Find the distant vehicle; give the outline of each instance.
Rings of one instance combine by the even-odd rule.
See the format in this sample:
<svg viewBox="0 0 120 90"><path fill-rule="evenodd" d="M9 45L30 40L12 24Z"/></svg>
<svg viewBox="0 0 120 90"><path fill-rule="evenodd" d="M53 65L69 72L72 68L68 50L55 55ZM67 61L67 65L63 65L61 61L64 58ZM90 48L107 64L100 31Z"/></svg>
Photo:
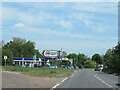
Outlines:
<svg viewBox="0 0 120 90"><path fill-rule="evenodd" d="M97 66L100 68L98 69L103 70L103 65L101 64Z"/></svg>
<svg viewBox="0 0 120 90"><path fill-rule="evenodd" d="M74 69L74 66L70 66L71 69Z"/></svg>
<svg viewBox="0 0 120 90"><path fill-rule="evenodd" d="M95 71L100 71L100 69L101 68L97 67L96 66Z"/></svg>
<svg viewBox="0 0 120 90"><path fill-rule="evenodd" d="M102 71L104 67L103 66L102 64L99 64L98 67L95 68L95 71Z"/></svg>
<svg viewBox="0 0 120 90"><path fill-rule="evenodd" d="M85 68L83 66L79 66L80 70L81 69Z"/></svg>
<svg viewBox="0 0 120 90"><path fill-rule="evenodd" d="M63 68L68 69L68 66L65 66L63 65L59 68Z"/></svg>
<svg viewBox="0 0 120 90"><path fill-rule="evenodd" d="M48 68L58 68L58 66L56 65L52 65L48 66Z"/></svg>
<svg viewBox="0 0 120 90"><path fill-rule="evenodd" d="M79 69L79 67L78 66L74 66L75 69Z"/></svg>
<svg viewBox="0 0 120 90"><path fill-rule="evenodd" d="M22 67L22 65L15 64L15 67Z"/></svg>
<svg viewBox="0 0 120 90"><path fill-rule="evenodd" d="M27 63L25 66L26 67L34 67L34 64Z"/></svg>

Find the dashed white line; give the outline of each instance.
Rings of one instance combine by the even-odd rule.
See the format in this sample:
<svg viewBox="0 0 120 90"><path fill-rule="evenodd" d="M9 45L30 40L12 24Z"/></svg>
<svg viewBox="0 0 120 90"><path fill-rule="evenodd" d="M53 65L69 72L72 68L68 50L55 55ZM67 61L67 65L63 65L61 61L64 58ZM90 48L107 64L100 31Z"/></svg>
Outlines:
<svg viewBox="0 0 120 90"><path fill-rule="evenodd" d="M104 83L111 88L113 88L113 87L101 79L95 75L92 75L95 77L100 80L100 81Z"/></svg>
<svg viewBox="0 0 120 90"><path fill-rule="evenodd" d="M65 79L61 81L62 83L69 78L67 76Z"/></svg>
<svg viewBox="0 0 120 90"><path fill-rule="evenodd" d="M60 85L61 84L57 84L53 87L51 88L53 89Z"/></svg>
<svg viewBox="0 0 120 90"><path fill-rule="evenodd" d="M67 76L66 78L62 80L62 81L51 88L50 90L53 90L54 89L66 80L69 78Z"/></svg>

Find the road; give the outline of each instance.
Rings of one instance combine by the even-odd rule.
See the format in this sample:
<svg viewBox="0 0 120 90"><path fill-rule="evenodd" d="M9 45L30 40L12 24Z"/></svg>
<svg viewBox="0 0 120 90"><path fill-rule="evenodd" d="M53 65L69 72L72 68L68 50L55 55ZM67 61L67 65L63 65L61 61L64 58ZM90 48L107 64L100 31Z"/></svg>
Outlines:
<svg viewBox="0 0 120 90"><path fill-rule="evenodd" d="M67 78L69 79L66 80L55 88L55 89L62 88L99 88L103 89L107 88L105 89L115 90L119 90L120 88L120 87L115 84L118 84L118 76L113 76L115 75L108 74L98 71L90 70L90 69L88 70L81 70L73 75Z"/></svg>

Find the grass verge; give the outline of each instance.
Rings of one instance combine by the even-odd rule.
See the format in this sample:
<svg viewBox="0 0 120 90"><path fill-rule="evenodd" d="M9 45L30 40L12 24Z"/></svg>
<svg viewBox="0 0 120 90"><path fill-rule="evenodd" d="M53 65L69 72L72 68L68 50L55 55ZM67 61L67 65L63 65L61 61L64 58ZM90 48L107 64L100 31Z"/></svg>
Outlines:
<svg viewBox="0 0 120 90"><path fill-rule="evenodd" d="M70 69L58 68L37 68L23 67L17 67L5 66L7 67L3 66L2 69L6 71L14 71L21 72L21 73L26 75L35 76L40 77L38 76L43 77L64 77L72 74L70 73L74 73L73 72L78 70L74 69Z"/></svg>

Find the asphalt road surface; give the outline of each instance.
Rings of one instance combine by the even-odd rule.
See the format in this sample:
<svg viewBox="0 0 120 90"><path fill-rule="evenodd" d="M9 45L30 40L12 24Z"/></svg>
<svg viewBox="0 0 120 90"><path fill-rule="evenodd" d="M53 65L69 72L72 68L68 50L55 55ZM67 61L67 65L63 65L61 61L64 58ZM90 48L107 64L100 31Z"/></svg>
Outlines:
<svg viewBox="0 0 120 90"><path fill-rule="evenodd" d="M36 77L25 75L19 74L19 72L12 72L6 71L2 71L2 88L51 88L57 83L58 83L62 80L64 79L62 78L51 78L47 77L49 78L45 77ZM11 90L13 89L9 89ZM20 89L16 89L18 90Z"/></svg>
<svg viewBox="0 0 120 90"><path fill-rule="evenodd" d="M99 71L89 70L81 70L72 76L68 77L68 79L63 82L63 83L56 87L56 89L59 88L96 88L101 89L99 88L114 90L119 90L120 88L118 85L115 84L118 84L118 76L116 76L109 74L104 73Z"/></svg>

